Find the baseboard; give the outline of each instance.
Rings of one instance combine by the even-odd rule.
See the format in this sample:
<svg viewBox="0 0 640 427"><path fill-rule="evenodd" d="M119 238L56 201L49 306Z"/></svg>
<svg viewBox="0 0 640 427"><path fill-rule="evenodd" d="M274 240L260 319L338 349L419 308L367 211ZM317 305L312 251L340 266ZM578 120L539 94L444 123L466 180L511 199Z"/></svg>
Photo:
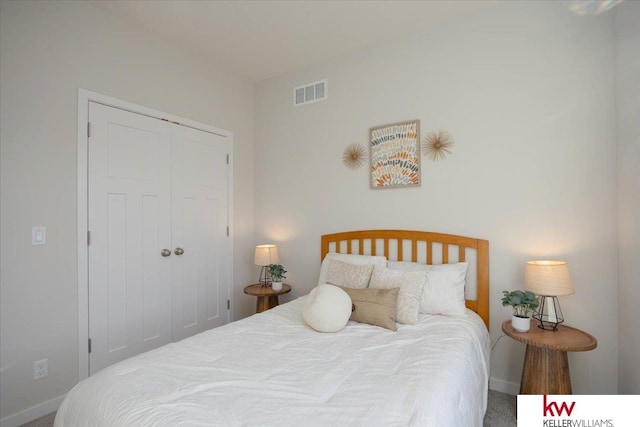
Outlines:
<svg viewBox="0 0 640 427"><path fill-rule="evenodd" d="M53 412L57 411L66 394L31 407L12 415L0 419L0 427L17 427Z"/></svg>
<svg viewBox="0 0 640 427"><path fill-rule="evenodd" d="M491 377L489 381L489 389L512 395L518 395L520 386L519 384L509 382Z"/></svg>

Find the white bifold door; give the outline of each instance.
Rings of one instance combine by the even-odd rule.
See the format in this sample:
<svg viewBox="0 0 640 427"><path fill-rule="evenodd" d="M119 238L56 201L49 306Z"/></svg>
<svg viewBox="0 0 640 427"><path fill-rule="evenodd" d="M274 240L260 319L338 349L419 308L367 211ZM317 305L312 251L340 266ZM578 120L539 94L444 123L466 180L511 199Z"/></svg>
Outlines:
<svg viewBox="0 0 640 427"><path fill-rule="evenodd" d="M88 208L89 335L90 339L89 370L90 375L115 362L226 323L229 319L228 303L230 280L230 243L228 235L228 155L230 147L226 137L92 102L89 107L90 136L88 140Z"/></svg>

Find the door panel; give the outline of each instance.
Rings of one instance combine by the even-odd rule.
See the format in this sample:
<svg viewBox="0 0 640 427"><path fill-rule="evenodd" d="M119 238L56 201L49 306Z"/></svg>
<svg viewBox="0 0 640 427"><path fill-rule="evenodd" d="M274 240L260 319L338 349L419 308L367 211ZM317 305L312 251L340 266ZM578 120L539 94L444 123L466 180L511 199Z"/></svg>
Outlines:
<svg viewBox="0 0 640 427"><path fill-rule="evenodd" d="M225 312L226 294L220 296L220 289L224 282L220 277L220 266L216 263L207 263L206 260L211 259L215 259L225 248L218 248L217 245L219 240L225 239L224 235L217 238L216 231L220 231L220 223L226 224L225 218L220 218L221 207L218 199L205 199L203 202L203 211L204 227L206 231L203 236L203 268L205 272L205 276L215 280L211 285L206 287L205 303L204 308L204 318L209 322L214 322ZM226 234L226 226L224 231Z"/></svg>
<svg viewBox="0 0 640 427"><path fill-rule="evenodd" d="M162 333L166 333L166 325L161 326L162 322L166 321L164 313L168 306L169 291L165 289L166 294L156 292L157 285L161 280L159 273L161 269L160 263L164 261L163 257L158 257L158 248L161 248L159 232L160 228L159 218L161 218L159 196L145 195L142 199L142 257L143 275L142 279L143 295L143 337L144 341L159 339Z"/></svg>
<svg viewBox="0 0 640 427"><path fill-rule="evenodd" d="M91 233L91 243L88 248L89 266L89 333L92 340L92 351L89 358L90 374L118 361L167 343L171 341L170 286L170 258L160 257L162 247L171 248L170 199L171 144L166 122L91 102L89 110L92 134L88 144L88 175L89 183L88 206L88 222Z"/></svg>
<svg viewBox="0 0 640 427"><path fill-rule="evenodd" d="M176 217L176 224L177 228L182 228L182 238L176 238L176 247L186 247L187 254L177 261L175 271L178 279L173 282L176 289L180 294L182 301L181 307L178 307L178 312L182 311L182 317L181 328L186 329L196 327L198 320L197 311L198 303L198 288L197 281L199 275L197 269L196 256L198 248L194 239L198 232L196 198L192 197L182 197L178 203L181 204L181 216ZM173 235L176 236L176 230Z"/></svg>
<svg viewBox="0 0 640 427"><path fill-rule="evenodd" d="M174 247L184 248L184 254L176 257L172 263L174 305L173 339L180 339L228 322L228 312L226 308L230 278L229 239L226 234L228 219L228 207L227 203L228 181L226 160L229 147L225 137L184 127L175 127L172 137L172 205L173 239Z"/></svg>
<svg viewBox="0 0 640 427"><path fill-rule="evenodd" d="M106 313L108 322L107 350L112 353L128 348L127 305L128 282L127 277L127 238L126 234L127 212L127 195L121 194L107 194L107 232L106 275L105 279L107 295L108 309Z"/></svg>
<svg viewBox="0 0 640 427"><path fill-rule="evenodd" d="M161 147L157 132L122 125L118 123L108 123L108 175L112 177L157 180L159 175L159 165L157 161Z"/></svg>

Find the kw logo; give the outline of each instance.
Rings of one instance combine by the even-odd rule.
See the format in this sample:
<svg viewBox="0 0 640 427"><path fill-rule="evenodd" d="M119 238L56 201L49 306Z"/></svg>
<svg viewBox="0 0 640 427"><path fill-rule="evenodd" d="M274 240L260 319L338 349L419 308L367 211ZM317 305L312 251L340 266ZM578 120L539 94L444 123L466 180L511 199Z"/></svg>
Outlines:
<svg viewBox="0 0 640 427"><path fill-rule="evenodd" d="M571 414L575 406L575 401L571 403L571 406L567 405L567 402L562 402L560 406L558 406L558 403L551 401L547 404L547 395L543 395L543 416L561 416L565 411L567 416L571 416ZM553 412L555 408L555 413Z"/></svg>

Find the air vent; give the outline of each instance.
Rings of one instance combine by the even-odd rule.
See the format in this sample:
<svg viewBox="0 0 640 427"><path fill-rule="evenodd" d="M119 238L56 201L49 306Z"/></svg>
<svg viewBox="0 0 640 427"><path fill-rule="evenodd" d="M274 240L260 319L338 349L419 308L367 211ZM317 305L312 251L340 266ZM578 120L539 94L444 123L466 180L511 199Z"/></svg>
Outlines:
<svg viewBox="0 0 640 427"><path fill-rule="evenodd" d="M298 106L327 99L328 93L328 82L327 79L294 88L294 106Z"/></svg>

